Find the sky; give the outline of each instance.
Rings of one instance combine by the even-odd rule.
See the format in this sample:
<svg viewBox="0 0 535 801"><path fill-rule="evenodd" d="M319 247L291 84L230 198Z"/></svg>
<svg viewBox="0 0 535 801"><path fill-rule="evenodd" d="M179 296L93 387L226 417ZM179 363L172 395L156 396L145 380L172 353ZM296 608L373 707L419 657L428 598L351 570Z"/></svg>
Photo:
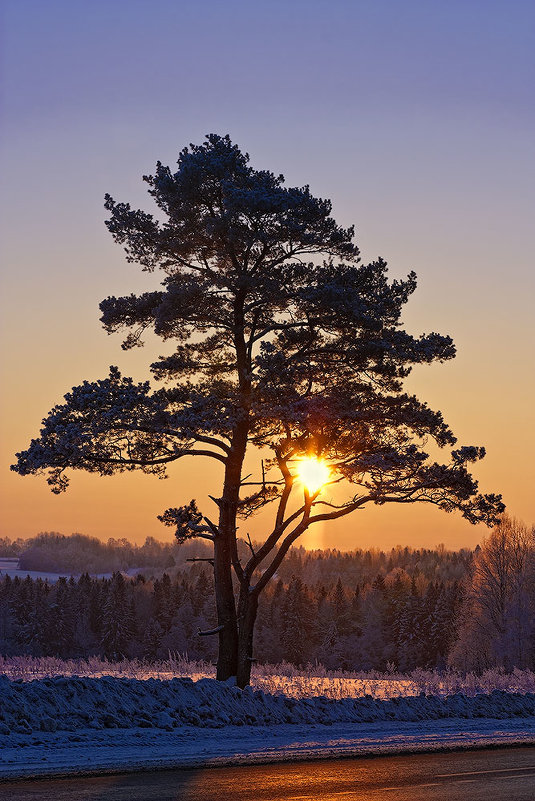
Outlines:
<svg viewBox="0 0 535 801"><path fill-rule="evenodd" d="M173 166L184 145L201 142L208 132L227 134L251 155L252 167L283 173L289 186L309 184L313 194L333 200L333 216L342 225L354 224L363 261L385 257L395 278L416 270L419 284L403 315L408 329L415 334L432 331L453 335L459 354L452 363L417 368L407 386L443 414L462 444L485 445L488 455L474 470L483 492L502 492L510 515L535 523L534 330L533 216L535 205L534 144L535 6L531 0L435 0L265 0L192 3L181 0L94 0L90 3L54 0L4 0L1 15L1 158L2 370L0 453L0 536L29 537L41 531L80 532L91 536L172 539L155 515L196 497L206 512L222 476L219 467L200 459L177 462L166 481L137 473L105 478L74 472L68 493L52 496L43 477L21 477L9 471L15 452L26 448L47 412L75 384L105 376L111 363L140 381L162 346L150 338L144 350L121 352L119 336L109 336L100 328L98 304L105 297L156 288L158 279L129 264L105 228L104 193L142 208L150 205L141 176L153 172L157 159ZM390 547L395 545L473 547L487 531L425 504L368 508L304 536L306 547ZM263 517L247 528L259 540L268 521Z"/></svg>

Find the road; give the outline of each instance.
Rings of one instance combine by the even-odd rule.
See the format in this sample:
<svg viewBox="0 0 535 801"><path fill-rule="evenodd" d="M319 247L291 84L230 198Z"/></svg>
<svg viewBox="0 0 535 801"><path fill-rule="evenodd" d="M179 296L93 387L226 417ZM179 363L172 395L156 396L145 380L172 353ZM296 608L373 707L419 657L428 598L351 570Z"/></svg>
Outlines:
<svg viewBox="0 0 535 801"><path fill-rule="evenodd" d="M0 799L12 801L144 801L267 801L535 801L535 747L502 749L340 760L324 760L294 763L124 774L112 776L0 783Z"/></svg>

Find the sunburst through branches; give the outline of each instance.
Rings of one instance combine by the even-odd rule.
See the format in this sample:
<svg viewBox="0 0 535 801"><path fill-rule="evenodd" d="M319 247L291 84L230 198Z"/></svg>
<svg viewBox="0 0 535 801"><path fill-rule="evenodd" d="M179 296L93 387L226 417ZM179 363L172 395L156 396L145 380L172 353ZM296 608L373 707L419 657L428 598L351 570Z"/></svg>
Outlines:
<svg viewBox="0 0 535 801"><path fill-rule="evenodd" d="M328 465L323 461L315 457L304 457L297 462L297 475L301 482L305 486L309 493L313 495L320 491L323 485L329 481L331 475L331 471Z"/></svg>

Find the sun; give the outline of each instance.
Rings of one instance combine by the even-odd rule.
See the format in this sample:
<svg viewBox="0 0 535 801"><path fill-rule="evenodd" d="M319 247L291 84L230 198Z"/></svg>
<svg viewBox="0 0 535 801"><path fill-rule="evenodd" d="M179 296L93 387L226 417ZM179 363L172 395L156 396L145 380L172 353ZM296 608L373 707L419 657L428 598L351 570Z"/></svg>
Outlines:
<svg viewBox="0 0 535 801"><path fill-rule="evenodd" d="M318 492L322 486L329 480L331 472L330 469L326 463L314 457L304 457L298 460L297 465L297 474L302 483L304 484L310 494L314 494Z"/></svg>

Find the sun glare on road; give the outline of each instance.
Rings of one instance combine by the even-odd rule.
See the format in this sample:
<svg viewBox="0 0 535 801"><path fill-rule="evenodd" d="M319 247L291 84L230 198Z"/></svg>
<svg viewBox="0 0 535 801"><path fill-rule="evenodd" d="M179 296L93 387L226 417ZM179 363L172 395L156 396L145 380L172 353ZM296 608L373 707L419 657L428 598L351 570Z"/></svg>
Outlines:
<svg viewBox="0 0 535 801"><path fill-rule="evenodd" d="M325 483L329 480L331 471L326 463L314 457L304 457L297 462L297 475L311 495L317 493Z"/></svg>

